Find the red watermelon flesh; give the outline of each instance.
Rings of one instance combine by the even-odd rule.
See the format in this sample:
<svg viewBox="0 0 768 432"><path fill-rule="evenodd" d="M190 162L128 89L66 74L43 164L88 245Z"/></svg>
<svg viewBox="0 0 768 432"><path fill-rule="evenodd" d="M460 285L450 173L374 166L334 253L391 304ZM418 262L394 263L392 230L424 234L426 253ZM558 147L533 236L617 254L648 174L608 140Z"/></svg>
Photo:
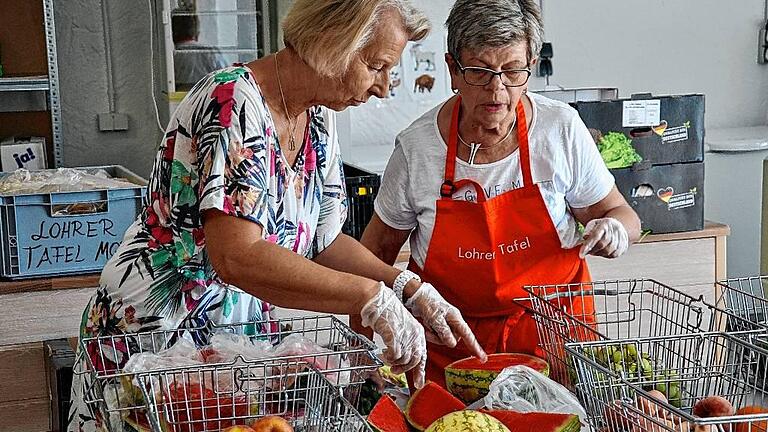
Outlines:
<svg viewBox="0 0 768 432"><path fill-rule="evenodd" d="M409 432L409 428L405 416L393 399L386 395L383 395L372 409L367 418L368 423L380 432Z"/></svg>
<svg viewBox="0 0 768 432"><path fill-rule="evenodd" d="M574 414L565 414L534 412L523 413L505 410L478 410L481 412L491 415L502 423L512 432L579 432L581 428L581 424L578 416Z"/></svg>
<svg viewBox="0 0 768 432"><path fill-rule="evenodd" d="M434 421L447 414L465 409L466 405L439 385L433 382L427 382L425 386L415 392L409 400L405 411L405 415L409 423L418 430L422 431L429 427Z"/></svg>
<svg viewBox="0 0 768 432"><path fill-rule="evenodd" d="M476 357L469 357L452 363L445 369L477 370L499 372L512 365L525 365L547 376L550 369L548 363L544 360L531 355L514 353L496 353L487 355L487 360L484 364Z"/></svg>

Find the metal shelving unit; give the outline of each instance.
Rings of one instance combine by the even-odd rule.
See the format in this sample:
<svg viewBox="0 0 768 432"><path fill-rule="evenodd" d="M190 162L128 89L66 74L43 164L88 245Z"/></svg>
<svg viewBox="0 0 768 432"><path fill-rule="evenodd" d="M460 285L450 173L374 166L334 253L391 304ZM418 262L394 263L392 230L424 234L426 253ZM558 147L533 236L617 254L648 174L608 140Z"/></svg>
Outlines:
<svg viewBox="0 0 768 432"><path fill-rule="evenodd" d="M17 77L0 77L0 93L14 93L19 97L9 98L8 102L3 104L3 109L11 112L40 111L40 98L27 94L30 93L45 92L44 105L43 109L50 112L52 136L53 167L58 167L62 165L62 142L61 109L58 75L58 69L55 30L53 0L41 0L43 6L45 38L48 75Z"/></svg>

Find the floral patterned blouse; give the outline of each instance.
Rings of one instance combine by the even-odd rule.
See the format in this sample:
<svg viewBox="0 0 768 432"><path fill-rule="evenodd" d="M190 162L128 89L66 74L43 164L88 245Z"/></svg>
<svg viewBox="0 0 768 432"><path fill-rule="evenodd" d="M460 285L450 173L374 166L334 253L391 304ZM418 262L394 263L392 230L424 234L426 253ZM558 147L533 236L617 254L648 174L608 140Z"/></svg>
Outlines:
<svg viewBox="0 0 768 432"><path fill-rule="evenodd" d="M173 114L155 160L148 187L148 199L143 212L126 233L122 244L103 270L100 285L83 314L81 337L202 325L209 321L223 323L267 319L271 307L234 287L222 284L207 258L202 219L203 210L213 209L260 224L265 239L310 259L331 244L340 232L346 216L346 199L342 165L333 116L324 108L310 108L302 148L294 164L290 165L281 150L273 120L258 84L247 66L233 66L210 74L194 86ZM75 402L72 430L95 430L100 422L98 413ZM89 347L92 360L101 361ZM128 358L117 358L114 362L123 363ZM73 396L79 391L74 383Z"/></svg>

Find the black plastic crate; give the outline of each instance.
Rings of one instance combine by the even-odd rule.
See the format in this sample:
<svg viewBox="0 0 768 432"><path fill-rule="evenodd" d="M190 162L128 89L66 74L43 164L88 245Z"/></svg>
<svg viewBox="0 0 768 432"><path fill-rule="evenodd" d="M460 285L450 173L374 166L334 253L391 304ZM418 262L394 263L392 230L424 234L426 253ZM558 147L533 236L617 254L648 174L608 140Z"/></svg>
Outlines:
<svg viewBox="0 0 768 432"><path fill-rule="evenodd" d="M52 432L63 432L67 430L68 419L71 402L70 394L72 383L75 354L67 339L57 339L44 342L46 364L48 375L48 384L50 393L51 407L51 414L50 427Z"/></svg>
<svg viewBox="0 0 768 432"><path fill-rule="evenodd" d="M379 190L381 180L379 175L345 163L343 168L346 182L346 188L348 203L348 213L346 221L342 229L344 233L353 237L359 240L361 237L374 212L374 201Z"/></svg>

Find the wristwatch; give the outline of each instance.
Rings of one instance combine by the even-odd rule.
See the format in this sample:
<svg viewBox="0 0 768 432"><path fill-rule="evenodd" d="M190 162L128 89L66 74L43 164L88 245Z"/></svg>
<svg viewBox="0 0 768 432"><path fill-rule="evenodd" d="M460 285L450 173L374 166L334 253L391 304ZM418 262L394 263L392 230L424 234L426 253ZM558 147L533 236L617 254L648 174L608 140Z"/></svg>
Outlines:
<svg viewBox="0 0 768 432"><path fill-rule="evenodd" d="M399 301L403 302L403 292L406 285L410 280L414 279L421 283L421 278L413 272L408 270L403 270L395 279L393 285L393 290L396 296Z"/></svg>

